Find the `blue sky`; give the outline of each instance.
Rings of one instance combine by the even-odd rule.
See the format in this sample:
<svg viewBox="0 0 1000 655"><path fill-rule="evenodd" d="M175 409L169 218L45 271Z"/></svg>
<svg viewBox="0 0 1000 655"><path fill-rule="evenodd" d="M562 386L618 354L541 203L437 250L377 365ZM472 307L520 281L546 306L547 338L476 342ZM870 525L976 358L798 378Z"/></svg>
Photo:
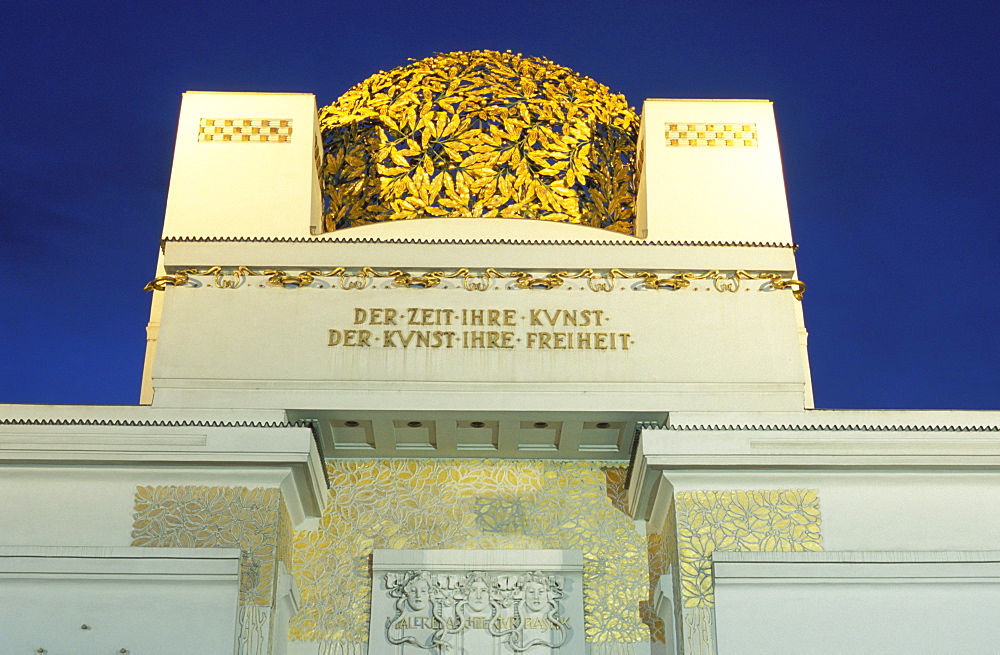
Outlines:
<svg viewBox="0 0 1000 655"><path fill-rule="evenodd" d="M1000 409L999 282L1000 71L996 42L1000 29L1000 2L977 2L507 2L490 6L482 2L114 3L85 3L8 3L0 30L3 136L0 140L0 256L5 274L0 293L0 402L134 403L138 395L149 299L141 287L153 276L181 92L188 90L314 92L323 105L372 73L438 52L492 48L548 57L624 93L637 108L644 98L767 98L775 102L800 273L809 286L804 302L817 407Z"/></svg>

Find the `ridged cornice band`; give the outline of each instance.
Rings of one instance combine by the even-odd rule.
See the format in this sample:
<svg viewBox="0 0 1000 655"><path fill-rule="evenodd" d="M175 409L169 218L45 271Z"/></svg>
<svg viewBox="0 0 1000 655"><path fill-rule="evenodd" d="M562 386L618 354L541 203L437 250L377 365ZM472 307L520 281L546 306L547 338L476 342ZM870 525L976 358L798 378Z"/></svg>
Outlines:
<svg viewBox="0 0 1000 655"><path fill-rule="evenodd" d="M0 418L0 425L21 426L82 426L105 427L148 427L189 428L193 427L206 428L309 428L321 461L325 463L325 458L319 431L319 422L315 419L303 419L286 422L183 420L179 421L165 420L94 419L44 419L22 418ZM325 464L321 468L327 487L329 487L329 477Z"/></svg>
<svg viewBox="0 0 1000 655"><path fill-rule="evenodd" d="M223 428L295 428L304 427L313 428L311 421L301 420L290 422L232 421L216 421L184 420L180 421L162 420L97 419L60 419L0 418L0 425L33 425L58 426L62 425L116 427L200 427Z"/></svg>
<svg viewBox="0 0 1000 655"><path fill-rule="evenodd" d="M315 237L203 237L173 236L160 239L161 248L167 243L320 243L422 245L504 245L527 246L643 246L726 247L776 248L798 250L798 244L776 242L710 241L685 241L663 240L656 241L636 240L632 241L602 240L535 240L513 239L433 239L407 238L347 238L339 239Z"/></svg>
<svg viewBox="0 0 1000 655"><path fill-rule="evenodd" d="M642 429L676 431L813 431L836 432L847 431L870 432L1000 432L1000 426L994 425L979 426L919 425L862 425L858 424L846 425L799 425L793 424L771 425L747 424L725 425L661 425L654 423L642 424Z"/></svg>

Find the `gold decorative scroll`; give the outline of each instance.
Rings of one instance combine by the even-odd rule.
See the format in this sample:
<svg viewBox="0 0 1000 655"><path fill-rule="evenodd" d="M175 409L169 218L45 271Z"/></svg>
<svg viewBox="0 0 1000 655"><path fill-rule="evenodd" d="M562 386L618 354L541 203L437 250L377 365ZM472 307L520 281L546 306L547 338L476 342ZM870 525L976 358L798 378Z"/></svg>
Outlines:
<svg viewBox="0 0 1000 655"><path fill-rule="evenodd" d="M192 268L157 277L145 286L145 291L162 291L168 286L186 286L192 276L214 276L214 287L232 289L241 286L247 277L267 276L267 285L288 288L298 288L311 285L318 278L338 278L341 290L368 288L370 280L391 278L394 285L403 288L431 288L439 286L444 279L460 279L462 288L469 291L487 291L492 285L492 280L511 280L517 288L549 290L560 287L568 280L586 280L590 290L596 292L611 292L617 287L617 280L639 280L642 288L653 290L670 289L675 291L687 288L696 280L711 280L715 290L721 292L736 292L744 288L743 281L759 281L765 283L758 289L789 290L797 300L801 300L806 289L805 283L799 280L787 278L776 272L752 273L744 270L671 273L661 278L659 274L643 271L629 273L615 267L603 273L589 268L574 272L566 271L551 272L540 276L524 271L502 272L495 268L487 268L478 272L463 267L452 271L432 271L416 274L400 270L378 271L370 267L363 267L354 271L339 266L327 271L317 269L295 274L289 274L281 270L268 269L258 272L241 265L226 273L219 265L203 270Z"/></svg>

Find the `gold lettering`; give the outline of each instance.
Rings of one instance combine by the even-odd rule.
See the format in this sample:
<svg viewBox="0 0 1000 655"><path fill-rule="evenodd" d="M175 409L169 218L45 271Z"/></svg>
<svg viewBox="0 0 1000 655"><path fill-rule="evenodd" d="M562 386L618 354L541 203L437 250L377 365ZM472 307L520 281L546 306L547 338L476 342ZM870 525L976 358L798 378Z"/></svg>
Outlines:
<svg viewBox="0 0 1000 655"><path fill-rule="evenodd" d="M513 329L451 331L438 329L387 329L373 339L373 332L367 329L328 329L328 346L357 347L371 347L379 342L386 348L435 348L558 350L629 350L634 343L631 333L597 331L611 320L603 309L532 309L524 310L495 308L465 309L410 307L403 310L389 307L373 308L353 307L353 325L381 325L442 326L459 325L507 328ZM542 326L568 329L564 331L527 331L529 326ZM518 315L527 310L527 316Z"/></svg>
<svg viewBox="0 0 1000 655"><path fill-rule="evenodd" d="M500 631L514 628L517 624L516 623L515 617L507 617L505 618L499 617L494 620L494 629Z"/></svg>
<svg viewBox="0 0 1000 655"><path fill-rule="evenodd" d="M330 329L329 332L328 346L336 346L353 347L357 346L364 347L371 347L370 339L372 335L370 331L362 329L360 330L342 330Z"/></svg>
<svg viewBox="0 0 1000 655"><path fill-rule="evenodd" d="M453 331L443 331L439 333L445 341L445 348L453 348L453 340L456 336L456 333Z"/></svg>

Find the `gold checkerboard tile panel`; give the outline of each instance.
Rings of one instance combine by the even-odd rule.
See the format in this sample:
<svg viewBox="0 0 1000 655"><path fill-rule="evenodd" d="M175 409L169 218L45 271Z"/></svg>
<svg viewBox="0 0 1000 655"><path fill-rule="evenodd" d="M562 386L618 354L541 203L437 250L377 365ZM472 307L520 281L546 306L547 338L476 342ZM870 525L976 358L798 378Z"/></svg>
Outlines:
<svg viewBox="0 0 1000 655"><path fill-rule="evenodd" d="M290 142L292 137L292 119L254 119L232 118L200 118L198 141L237 142Z"/></svg>
<svg viewBox="0 0 1000 655"><path fill-rule="evenodd" d="M665 126L666 145L671 146L687 146L758 147L757 123L702 123L668 122Z"/></svg>

